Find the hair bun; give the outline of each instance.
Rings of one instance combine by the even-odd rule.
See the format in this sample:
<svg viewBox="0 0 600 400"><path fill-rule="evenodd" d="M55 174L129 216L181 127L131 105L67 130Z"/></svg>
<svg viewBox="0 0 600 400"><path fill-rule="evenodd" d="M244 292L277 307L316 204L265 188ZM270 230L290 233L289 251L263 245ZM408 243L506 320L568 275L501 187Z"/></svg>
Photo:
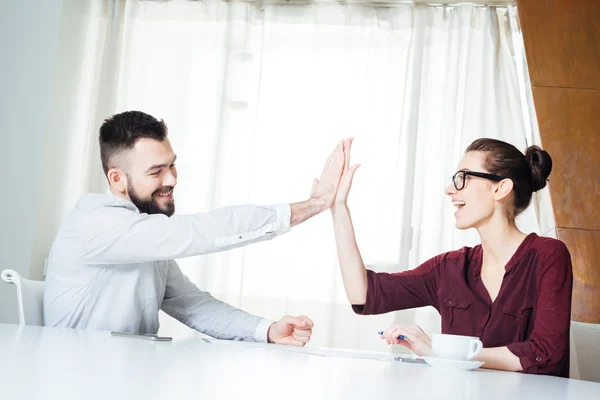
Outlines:
<svg viewBox="0 0 600 400"><path fill-rule="evenodd" d="M531 146L526 149L525 157L532 171L532 185L533 191L538 191L546 186L547 179L551 172L552 168L552 160L549 154L537 146Z"/></svg>

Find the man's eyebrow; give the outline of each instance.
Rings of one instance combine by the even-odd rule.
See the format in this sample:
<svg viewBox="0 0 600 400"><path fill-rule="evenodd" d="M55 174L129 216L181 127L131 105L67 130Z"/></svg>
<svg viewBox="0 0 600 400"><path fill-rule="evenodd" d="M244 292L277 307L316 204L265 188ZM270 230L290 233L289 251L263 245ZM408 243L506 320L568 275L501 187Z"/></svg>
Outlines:
<svg viewBox="0 0 600 400"><path fill-rule="evenodd" d="M153 165L150 167L145 171L146 173L151 171L155 169L164 168L176 162L177 156L176 154L172 162L168 164L159 164Z"/></svg>

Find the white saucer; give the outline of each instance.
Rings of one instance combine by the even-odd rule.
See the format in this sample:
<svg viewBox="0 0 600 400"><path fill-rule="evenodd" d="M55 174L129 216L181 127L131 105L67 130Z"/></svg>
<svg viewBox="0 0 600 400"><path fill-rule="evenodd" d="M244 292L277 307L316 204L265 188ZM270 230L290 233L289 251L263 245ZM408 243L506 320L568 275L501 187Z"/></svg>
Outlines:
<svg viewBox="0 0 600 400"><path fill-rule="evenodd" d="M476 361L472 360L468 361L458 360L444 359L433 357L422 357L430 366L440 368L451 369L470 370L474 370L482 366L485 362Z"/></svg>

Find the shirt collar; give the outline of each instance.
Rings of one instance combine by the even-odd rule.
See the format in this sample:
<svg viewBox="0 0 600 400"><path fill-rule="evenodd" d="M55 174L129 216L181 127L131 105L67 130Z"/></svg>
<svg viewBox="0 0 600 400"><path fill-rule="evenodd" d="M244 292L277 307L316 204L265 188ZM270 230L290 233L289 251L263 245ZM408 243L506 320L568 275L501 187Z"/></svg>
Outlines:
<svg viewBox="0 0 600 400"><path fill-rule="evenodd" d="M120 202L126 207L134 211L139 212L139 210L135 205L134 203L129 200L123 198L119 196L117 196L109 189L107 189L105 193L106 195L110 195L111 196L115 199Z"/></svg>
<svg viewBox="0 0 600 400"><path fill-rule="evenodd" d="M530 249L533 242L538 236L536 233L529 233L523 241L519 246L513 255L508 262L505 267L505 273L510 273L518 263L526 252ZM472 276L475 277L479 276L481 272L482 264L483 249L481 245L477 245L473 250L473 261Z"/></svg>

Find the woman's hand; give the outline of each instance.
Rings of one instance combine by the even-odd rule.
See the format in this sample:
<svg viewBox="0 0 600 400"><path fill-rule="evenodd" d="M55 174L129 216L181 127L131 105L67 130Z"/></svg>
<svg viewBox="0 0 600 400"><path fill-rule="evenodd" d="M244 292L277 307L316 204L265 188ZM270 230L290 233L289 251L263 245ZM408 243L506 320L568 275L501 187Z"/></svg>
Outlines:
<svg viewBox="0 0 600 400"><path fill-rule="evenodd" d="M430 356L432 353L431 340L422 330L418 325L393 324L389 328L385 330L381 336L381 339L386 341L387 344L397 344L405 346L419 356ZM400 338L401 335L404 338Z"/></svg>

